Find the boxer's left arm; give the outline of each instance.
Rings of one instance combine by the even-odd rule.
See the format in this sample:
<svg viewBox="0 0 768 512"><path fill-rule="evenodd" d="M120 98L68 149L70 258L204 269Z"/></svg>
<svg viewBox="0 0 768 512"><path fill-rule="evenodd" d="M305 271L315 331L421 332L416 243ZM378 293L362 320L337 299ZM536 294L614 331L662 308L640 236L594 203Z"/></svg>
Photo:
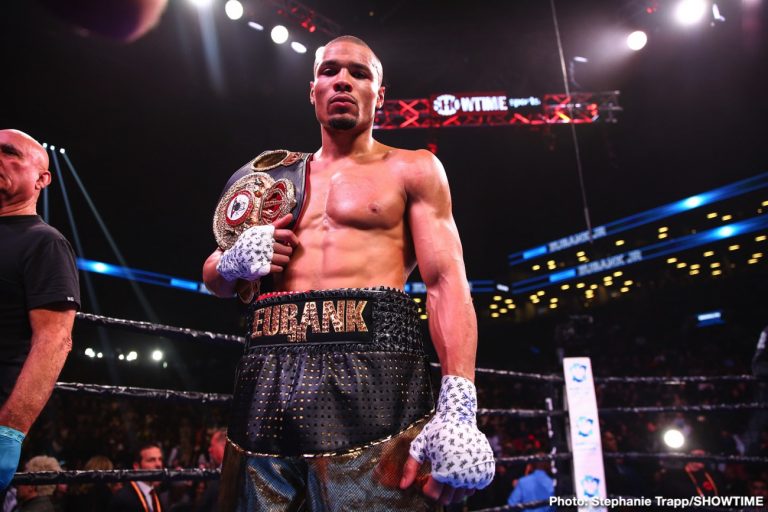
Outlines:
<svg viewBox="0 0 768 512"><path fill-rule="evenodd" d="M412 235L418 265L427 289L427 308L430 334L442 367L443 383L437 413L411 446L411 454L405 466L401 487L406 488L413 483L419 466L426 457L432 461L432 472L422 490L426 495L445 504L460 500L488 483L488 459L493 460L488 442L476 426L476 398L473 384L477 343L477 323L464 266L462 246L452 214L450 193L445 172L440 162L430 152L420 151L413 154L414 160L407 173L408 223ZM471 443L461 448L471 464L479 460L485 474L478 479L478 465L460 468L458 463L449 471L455 474L457 467L459 478L453 480L445 465L453 466L451 459L458 456L457 449L451 447L452 453L435 454L435 447L427 446L426 436L434 436L438 429L446 439L455 433L463 439L470 438ZM419 460L413 457L415 452L420 452Z"/></svg>
<svg viewBox="0 0 768 512"><path fill-rule="evenodd" d="M457 228L452 213L452 205L447 178L441 162L428 151L418 151L408 173L406 191L408 195L408 221L414 245L419 270L427 288L427 305L429 331L442 367L442 375L456 375L474 382L475 358L477 346L477 322L465 270L462 247Z"/></svg>

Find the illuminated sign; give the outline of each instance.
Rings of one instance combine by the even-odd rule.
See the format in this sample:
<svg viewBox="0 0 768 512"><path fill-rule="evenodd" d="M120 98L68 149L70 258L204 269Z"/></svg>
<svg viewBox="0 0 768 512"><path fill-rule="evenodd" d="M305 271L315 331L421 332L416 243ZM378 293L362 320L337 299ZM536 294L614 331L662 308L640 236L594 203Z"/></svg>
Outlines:
<svg viewBox="0 0 768 512"><path fill-rule="evenodd" d="M508 103L509 107L515 109L523 107L534 106L540 106L542 103L541 99L536 97L531 96L527 98L509 98Z"/></svg>
<svg viewBox="0 0 768 512"><path fill-rule="evenodd" d="M465 114L475 114L502 113L508 111L508 103L507 96L502 93L492 93L488 94L442 94L435 97L432 102L432 107L435 113L441 116L451 116L458 113Z"/></svg>
<svg viewBox="0 0 768 512"><path fill-rule="evenodd" d="M638 262L643 259L642 251L638 250L634 250L629 252L612 256L599 260L581 265L577 266L577 272L578 276L585 276L622 266Z"/></svg>
<svg viewBox="0 0 768 512"><path fill-rule="evenodd" d="M549 243L548 246L548 250L550 253L578 245L590 241L589 231L587 230L581 232ZM600 226L593 229L591 239L597 239L606 236L607 232L605 226Z"/></svg>

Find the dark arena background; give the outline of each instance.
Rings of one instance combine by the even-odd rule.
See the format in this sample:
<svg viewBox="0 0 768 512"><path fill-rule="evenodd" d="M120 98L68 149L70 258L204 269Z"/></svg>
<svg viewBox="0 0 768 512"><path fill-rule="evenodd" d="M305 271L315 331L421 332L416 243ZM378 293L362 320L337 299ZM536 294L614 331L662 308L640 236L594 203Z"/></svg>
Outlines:
<svg viewBox="0 0 768 512"><path fill-rule="evenodd" d="M593 0L439 1L205 0L66 2L9 0L3 3L0 37L3 67L0 127L22 129L47 144L54 180L38 211L73 243L78 259L84 303L73 334L74 346L53 396L25 442L22 461L43 453L57 457L66 471L81 470L92 455L107 455L118 469L131 469L131 452L146 439L160 442L164 450L167 482L174 510L195 510L195 500L217 472L209 469L207 445L214 428L226 426L228 399L244 333L241 304L208 295L201 283L201 264L216 246L210 226L214 208L228 175L267 148L314 152L321 142L308 95L315 49L336 35L355 34L368 42L383 62L387 101L377 115L374 138L392 146L433 150L446 168L479 323L479 426L490 438L498 460L494 483L450 510L511 510L533 505L506 505L518 478L538 467L556 477L556 496L582 496L584 481L573 477L576 454L564 391L564 357L590 357L600 420L585 434L601 436L605 492L612 497L697 496L678 482L690 464L702 461L719 496L768 497L768 438L765 369L753 376L752 360L768 315L766 256L768 249L768 21L766 0ZM425 290L416 271L407 290L424 309ZM287 28L287 42L277 45L270 36L277 24ZM72 483L86 478L70 473L46 480ZM33 475L18 475L15 483L38 481ZM765 510L735 505L712 510Z"/></svg>

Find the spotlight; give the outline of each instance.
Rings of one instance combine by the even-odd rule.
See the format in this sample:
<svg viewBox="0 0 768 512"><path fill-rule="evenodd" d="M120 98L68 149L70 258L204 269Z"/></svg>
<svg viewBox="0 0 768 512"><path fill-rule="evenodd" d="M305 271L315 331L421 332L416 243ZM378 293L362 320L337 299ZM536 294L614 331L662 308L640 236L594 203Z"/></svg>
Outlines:
<svg viewBox="0 0 768 512"><path fill-rule="evenodd" d="M722 16L718 7L717 4L713 3L712 7L712 11L713 19L716 22L725 22L725 18Z"/></svg>
<svg viewBox="0 0 768 512"><path fill-rule="evenodd" d="M683 25L692 25L702 20L706 13L707 9L707 3L703 0L681 0L678 4L675 10L675 17L678 22Z"/></svg>
<svg viewBox="0 0 768 512"><path fill-rule="evenodd" d="M639 30L633 32L629 34L626 41L627 45L630 49L634 51L638 51L644 48L647 43L647 34L643 31Z"/></svg>
<svg viewBox="0 0 768 512"><path fill-rule="evenodd" d="M281 44L285 43L288 39L289 35L288 29L281 25L276 25L271 31L271 37L273 41L277 44Z"/></svg>
<svg viewBox="0 0 768 512"><path fill-rule="evenodd" d="M136 360L138 356L136 351L131 351L127 354L126 359L126 361L132 361Z"/></svg>
<svg viewBox="0 0 768 512"><path fill-rule="evenodd" d="M151 356L154 361L161 361L163 358L163 352L160 350L154 350Z"/></svg>
<svg viewBox="0 0 768 512"><path fill-rule="evenodd" d="M95 352L92 348L88 347L90 348L86 348L84 352L85 355L91 358L95 357Z"/></svg>
<svg viewBox="0 0 768 512"><path fill-rule="evenodd" d="M264 28L261 24L251 21L249 21L248 24L249 27L256 29L254 30L262 31L265 29Z"/></svg>
<svg viewBox="0 0 768 512"><path fill-rule="evenodd" d="M60 150L59 150L61 154L64 154L65 153L65 149L64 148L60 148Z"/></svg>
<svg viewBox="0 0 768 512"><path fill-rule="evenodd" d="M225 12L228 17L232 20L236 20L240 19L243 15L244 11L243 5L240 1L236 0L228 0L225 5Z"/></svg>
<svg viewBox="0 0 768 512"><path fill-rule="evenodd" d="M300 54L303 54L307 52L307 48L303 44L293 41L295 42L291 42L291 48L296 52Z"/></svg>
<svg viewBox="0 0 768 512"><path fill-rule="evenodd" d="M205 8L209 7L212 3L212 0L189 0L192 4L199 8Z"/></svg>
<svg viewBox="0 0 768 512"><path fill-rule="evenodd" d="M674 449L678 449L682 447L685 442L685 438L683 433L676 429L672 428L665 431L663 435L663 440L666 445L670 448Z"/></svg>
<svg viewBox="0 0 768 512"><path fill-rule="evenodd" d="M42 145L43 148L46 149L48 148L48 145L45 141Z"/></svg>

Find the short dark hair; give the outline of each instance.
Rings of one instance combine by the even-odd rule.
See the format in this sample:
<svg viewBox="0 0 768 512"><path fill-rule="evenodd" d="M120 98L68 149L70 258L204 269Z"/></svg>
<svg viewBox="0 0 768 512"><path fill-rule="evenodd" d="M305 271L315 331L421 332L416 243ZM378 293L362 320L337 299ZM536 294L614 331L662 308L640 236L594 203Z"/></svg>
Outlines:
<svg viewBox="0 0 768 512"><path fill-rule="evenodd" d="M326 47L339 42L349 42L363 47L369 50L373 57L374 67L379 77L379 84L383 84L383 67L379 58L371 47L363 40L353 35L341 35L327 42L323 47ZM317 69L320 63L316 58L313 67L313 75L316 75Z"/></svg>
<svg viewBox="0 0 768 512"><path fill-rule="evenodd" d="M148 449L153 448L159 448L162 453L162 448L159 443L153 442L146 442L141 444L138 449L134 453L134 458L133 463L140 464L142 460L142 452Z"/></svg>

